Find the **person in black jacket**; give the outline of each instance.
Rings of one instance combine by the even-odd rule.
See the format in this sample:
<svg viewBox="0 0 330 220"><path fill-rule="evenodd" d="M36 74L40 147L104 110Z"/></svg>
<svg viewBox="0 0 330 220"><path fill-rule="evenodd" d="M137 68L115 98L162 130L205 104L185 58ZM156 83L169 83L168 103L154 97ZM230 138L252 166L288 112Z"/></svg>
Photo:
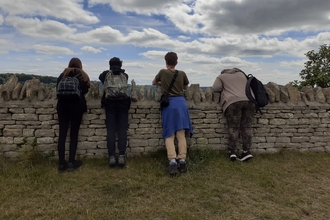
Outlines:
<svg viewBox="0 0 330 220"><path fill-rule="evenodd" d="M80 98L73 99L73 98L58 97L57 110L59 125L58 151L59 161L58 172L70 171L74 171L82 165L82 161L75 160L78 141L78 135L83 115L83 113L87 112L87 106L85 96L84 96L88 91L91 85L89 77L85 71L83 71L82 66L80 59L76 58L72 58L69 63L67 68L65 68L58 78L56 87L62 78L70 76L78 78L80 86L81 93ZM69 163L68 165L65 159L65 145L67 133L69 128L70 123L70 133L69 156Z"/></svg>
<svg viewBox="0 0 330 220"><path fill-rule="evenodd" d="M125 97L120 97L106 98L104 91L101 101L102 108L105 108L106 117L107 139L107 145L109 157L109 167L115 167L118 163L118 166L124 167L126 163L125 158L127 143L128 116L128 112L131 104L131 100L129 96ZM124 74L124 75L128 81L128 75L122 67L122 62L118 57L114 57L109 61L110 69L102 72L99 77L100 80L104 85L107 74L111 71L115 75ZM116 131L118 134L118 146L119 156L120 157L116 158Z"/></svg>

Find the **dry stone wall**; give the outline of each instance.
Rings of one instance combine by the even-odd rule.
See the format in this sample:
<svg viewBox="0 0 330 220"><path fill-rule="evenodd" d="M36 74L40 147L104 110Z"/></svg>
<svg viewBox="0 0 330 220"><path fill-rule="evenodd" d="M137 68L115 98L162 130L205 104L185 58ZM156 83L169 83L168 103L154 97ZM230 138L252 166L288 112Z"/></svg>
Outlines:
<svg viewBox="0 0 330 220"><path fill-rule="evenodd" d="M329 89L315 88L304 88L301 92L289 85L281 87L273 83L268 83L266 87L271 103L263 109L263 115L255 114L253 122L253 142L252 149L253 153L274 153L284 148L302 151L330 152L330 94ZM10 158L17 158L24 152L32 147L44 154L56 153L57 141L59 134L54 91L47 91L44 86L38 84L41 92L30 82L30 86L25 86L26 90L18 91L18 87L24 88L24 85L18 86L11 80L11 85L0 85L1 98L0 103L0 155ZM132 104L129 112L128 147L127 156L132 156L144 154L164 148L164 141L162 137L161 117L158 100L160 96L158 90L150 86L139 88L139 92L133 91ZM227 134L226 121L218 104L220 95L212 92L211 88L202 91L198 84L192 84L185 94L195 134L191 137L187 136L188 147L204 147L216 150L225 150L227 146ZM105 113L100 104L100 92L97 85L87 94L88 106L88 112L84 114L79 136L77 155L84 157L103 157L107 156L106 140ZM132 89L137 87L132 81ZM32 92L27 88L36 88Z"/></svg>

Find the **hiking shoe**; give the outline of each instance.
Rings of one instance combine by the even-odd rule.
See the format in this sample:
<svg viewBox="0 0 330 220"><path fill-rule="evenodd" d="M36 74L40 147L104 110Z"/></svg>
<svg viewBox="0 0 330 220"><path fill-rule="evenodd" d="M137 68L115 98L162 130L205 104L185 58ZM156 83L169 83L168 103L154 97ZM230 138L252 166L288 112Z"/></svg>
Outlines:
<svg viewBox="0 0 330 220"><path fill-rule="evenodd" d="M125 155L119 155L118 160L118 166L124 167L126 163L125 160Z"/></svg>
<svg viewBox="0 0 330 220"><path fill-rule="evenodd" d="M245 151L247 152L244 152L241 154L240 161L242 161L242 162L250 160L252 157L253 159L252 153L251 155L250 151Z"/></svg>
<svg viewBox="0 0 330 220"><path fill-rule="evenodd" d="M170 162L168 168L167 166L166 170L170 175L174 175L178 173L178 165L175 161L175 164L174 162Z"/></svg>
<svg viewBox="0 0 330 220"><path fill-rule="evenodd" d="M71 163L70 162L67 169L70 173L71 172L77 169L82 165L82 161L76 160L75 162Z"/></svg>
<svg viewBox="0 0 330 220"><path fill-rule="evenodd" d="M62 173L66 171L67 167L67 163L63 164L59 164L58 167L58 173Z"/></svg>
<svg viewBox="0 0 330 220"><path fill-rule="evenodd" d="M115 156L110 156L109 161L109 166L111 167L115 167L116 165L116 160Z"/></svg>
<svg viewBox="0 0 330 220"><path fill-rule="evenodd" d="M236 154L232 153L229 155L230 160L232 161L236 161L237 157Z"/></svg>
<svg viewBox="0 0 330 220"><path fill-rule="evenodd" d="M185 173L187 171L186 168L186 161L183 159L179 159L178 164L178 169L180 172Z"/></svg>

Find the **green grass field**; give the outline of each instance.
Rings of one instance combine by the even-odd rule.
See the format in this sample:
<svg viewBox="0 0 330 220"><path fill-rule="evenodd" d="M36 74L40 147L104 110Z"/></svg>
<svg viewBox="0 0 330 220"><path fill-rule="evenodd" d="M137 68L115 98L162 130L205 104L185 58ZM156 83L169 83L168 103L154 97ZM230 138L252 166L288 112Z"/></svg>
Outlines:
<svg viewBox="0 0 330 220"><path fill-rule="evenodd" d="M82 167L74 172L58 174L56 161L46 159L30 160L24 160L17 162L0 159L0 219L25 219L82 219L185 219L189 220L214 219L330 219L330 155L325 153L303 153L284 151L276 154L264 155L255 155L252 161L246 163L230 161L225 154L206 150L189 150L189 157L188 172L174 177L169 176L165 171L166 163L166 151L161 151L147 156L128 158L127 168L109 168L106 159L84 159Z"/></svg>

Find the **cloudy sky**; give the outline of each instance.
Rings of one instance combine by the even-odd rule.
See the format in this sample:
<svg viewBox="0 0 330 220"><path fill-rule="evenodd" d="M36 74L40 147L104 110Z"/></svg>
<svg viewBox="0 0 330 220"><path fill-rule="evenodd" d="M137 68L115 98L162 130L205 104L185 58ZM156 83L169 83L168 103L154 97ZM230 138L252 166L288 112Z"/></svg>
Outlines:
<svg viewBox="0 0 330 220"><path fill-rule="evenodd" d="M300 80L299 74L307 60L305 53L311 50L317 51L321 45L330 43L330 0L183 0L28 0L0 0L0 73L22 73L53 76L58 76L68 64L73 56L81 59L85 70L92 80L98 80L99 73L108 68L108 60L116 55L123 60L123 67L132 79L139 85L149 85L160 69L165 68L164 55L169 51L177 52L179 59L177 68L186 72L191 84L199 84L203 86L212 86L214 80L222 69L236 67L243 69L247 73L252 73L265 83L272 82L282 85L294 80Z"/></svg>

